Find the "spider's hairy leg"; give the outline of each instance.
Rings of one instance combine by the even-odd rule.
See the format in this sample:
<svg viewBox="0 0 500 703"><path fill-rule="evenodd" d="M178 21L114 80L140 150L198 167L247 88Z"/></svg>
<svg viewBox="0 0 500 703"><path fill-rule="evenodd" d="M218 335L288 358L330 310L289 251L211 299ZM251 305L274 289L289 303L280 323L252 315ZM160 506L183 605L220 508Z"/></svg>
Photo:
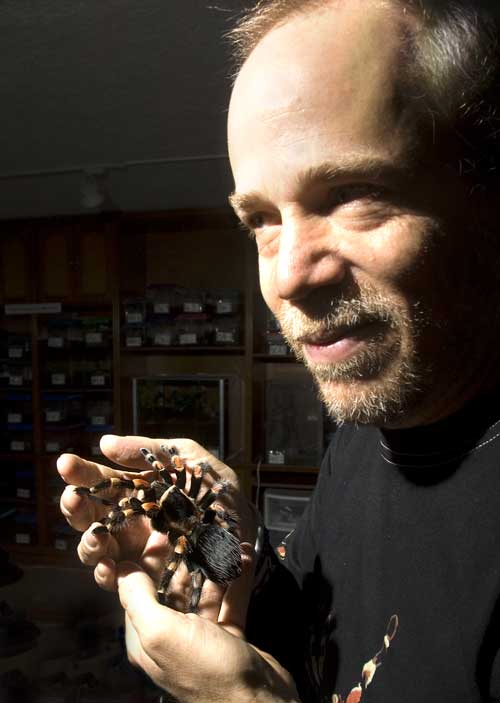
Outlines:
<svg viewBox="0 0 500 703"><path fill-rule="evenodd" d="M85 497L90 499L103 505L110 506L114 505L113 501L97 496L90 492L90 488L82 486L77 486L74 490L75 493L81 497Z"/></svg>
<svg viewBox="0 0 500 703"><path fill-rule="evenodd" d="M173 484L173 482L169 472L162 462L147 448L141 448L140 451L145 458L148 463L156 470L161 478L166 484L171 485Z"/></svg>
<svg viewBox="0 0 500 703"><path fill-rule="evenodd" d="M186 462L177 454L172 456L172 464L177 478L176 485L180 490L184 490L186 483L187 474L186 469Z"/></svg>
<svg viewBox="0 0 500 703"><path fill-rule="evenodd" d="M233 533L237 530L239 523L235 512L226 510L223 506L214 502L205 512L203 520L204 523L217 524L221 527Z"/></svg>
<svg viewBox="0 0 500 703"><path fill-rule="evenodd" d="M150 488L149 482L139 479L130 479L114 477L112 478L108 478L88 488L83 486L79 486L75 487L75 493L81 496L92 497L101 492L112 488L117 489L123 488L132 490L134 489L138 490Z"/></svg>
<svg viewBox="0 0 500 703"><path fill-rule="evenodd" d="M152 518L156 516L160 512L161 508L159 504L154 502L144 502L141 506L142 511L147 517Z"/></svg>
<svg viewBox="0 0 500 703"><path fill-rule="evenodd" d="M197 612L202 590L203 585L205 581L205 577L200 569L196 569L191 572L192 592L189 607L189 612L193 613Z"/></svg>
<svg viewBox="0 0 500 703"><path fill-rule="evenodd" d="M213 485L211 489L210 489L204 494L199 502L199 506L204 510L210 507L215 500L220 497L224 495L229 489L229 483L226 481L219 481Z"/></svg>
<svg viewBox="0 0 500 703"><path fill-rule="evenodd" d="M166 445L161 445L160 448L170 459L171 466L176 475L176 480L175 484L179 489L184 490L186 483L187 474L186 473L186 463L180 456L176 447L174 446L169 447Z"/></svg>
<svg viewBox="0 0 500 703"><path fill-rule="evenodd" d="M123 527L127 520L138 515L145 514L141 502L134 498L124 498L120 503L114 506L107 516L100 520L101 525L94 528L91 532L95 535L100 534L113 533L119 530L120 527Z"/></svg>
<svg viewBox="0 0 500 703"><path fill-rule="evenodd" d="M183 534L176 539L172 558L167 564L162 575L158 589L158 599L161 604L166 604L166 593L171 580L184 556L187 549L187 539Z"/></svg>
<svg viewBox="0 0 500 703"><path fill-rule="evenodd" d="M211 467L208 462L200 462L194 469L192 473L191 479L191 483L189 493L189 497L195 500L198 496L205 474L209 471Z"/></svg>

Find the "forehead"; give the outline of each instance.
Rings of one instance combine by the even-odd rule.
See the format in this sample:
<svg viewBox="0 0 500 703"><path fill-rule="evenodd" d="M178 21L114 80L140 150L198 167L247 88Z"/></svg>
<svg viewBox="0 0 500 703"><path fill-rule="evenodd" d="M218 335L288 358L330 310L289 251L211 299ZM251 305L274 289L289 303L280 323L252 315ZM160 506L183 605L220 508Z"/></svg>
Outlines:
<svg viewBox="0 0 500 703"><path fill-rule="evenodd" d="M341 0L327 4L325 8L297 16L269 32L256 47L244 65L235 83L230 105L228 127L230 156L236 180L241 179L242 165L247 175L253 168L262 169L263 148L265 144L269 159L283 160L293 158L297 165L306 168L325 158L324 150L328 148L330 161L336 155L342 159L348 150L354 150L358 158L362 156L389 158L391 150L402 148L397 138L402 132L406 116L399 97L398 74L401 63L402 38L407 21L385 3L367 0Z"/></svg>

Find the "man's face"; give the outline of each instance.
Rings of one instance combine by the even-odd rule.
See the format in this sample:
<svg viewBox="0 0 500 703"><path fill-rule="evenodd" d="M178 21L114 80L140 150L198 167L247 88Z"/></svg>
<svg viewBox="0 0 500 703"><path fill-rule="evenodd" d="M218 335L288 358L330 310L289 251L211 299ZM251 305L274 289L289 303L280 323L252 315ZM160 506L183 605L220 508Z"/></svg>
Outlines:
<svg viewBox="0 0 500 703"><path fill-rule="evenodd" d="M234 88L229 115L229 150L236 186L232 201L239 216L254 231L259 255L260 283L265 300L280 322L287 340L313 373L328 409L337 419L398 426L430 420L448 411L461 392L453 383L458 371L456 344L473 337L469 299L461 292L467 285L468 272L464 217L465 187L450 169L438 164L419 129L412 105L400 92L397 79L404 19L376 3L357 0L330 4L326 9L293 18L264 37L243 66Z"/></svg>

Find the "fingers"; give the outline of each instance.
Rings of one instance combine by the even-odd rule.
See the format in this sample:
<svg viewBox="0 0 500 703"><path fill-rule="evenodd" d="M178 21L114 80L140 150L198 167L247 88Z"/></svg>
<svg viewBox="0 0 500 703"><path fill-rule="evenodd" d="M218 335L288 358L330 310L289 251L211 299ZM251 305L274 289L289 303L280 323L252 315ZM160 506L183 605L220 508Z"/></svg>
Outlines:
<svg viewBox="0 0 500 703"><path fill-rule="evenodd" d="M86 460L74 454L62 454L57 461L57 468L60 475L66 483L74 485L90 486L96 484L105 477L119 476L120 473L113 469L95 462Z"/></svg>
<svg viewBox="0 0 500 703"><path fill-rule="evenodd" d="M98 522L94 522L90 527L83 535L78 546L78 555L83 564L90 566L96 566L103 558L118 559L120 551L115 538L110 534L93 534L94 528L102 526Z"/></svg>
<svg viewBox="0 0 500 703"><path fill-rule="evenodd" d="M149 466L139 450L144 447L150 449L160 460L164 461L168 459L162 447L167 446L176 448L180 456L188 462L196 463L205 460L209 462L216 470L224 465L195 441L184 438L167 439L163 438L153 438L134 436L105 435L101 438L100 447L104 455L113 462L122 466L132 469L139 469L143 470Z"/></svg>
<svg viewBox="0 0 500 703"><path fill-rule="evenodd" d="M106 506L90 500L85 496L78 496L74 490L75 486L82 486L89 487L98 483L104 478L120 477L125 473L112 468L80 457L72 454L62 454L57 461L57 469L64 481L69 484L61 496L60 506L63 514L74 528L81 531L86 529L90 523L103 517L109 510ZM106 493L106 497L110 498L115 492L109 489ZM140 474L146 478L154 472L147 471Z"/></svg>
<svg viewBox="0 0 500 703"><path fill-rule="evenodd" d="M98 586L104 590L112 592L117 591L117 577L116 562L110 558L103 558L98 563L94 570L94 577Z"/></svg>
<svg viewBox="0 0 500 703"><path fill-rule="evenodd" d="M105 456L113 462L131 469L140 469L144 470L148 465L140 451L143 447L147 448L161 460L166 460L165 452L160 448L165 445L176 447L184 458L184 453L179 445L182 440L175 440L155 439L138 436L128 436L104 435L101 439L100 446L101 450Z"/></svg>
<svg viewBox="0 0 500 703"><path fill-rule="evenodd" d="M138 634L143 647L148 649L157 634L167 647L169 636L169 631L176 626L182 626L183 616L175 611L162 605L157 601L156 586L150 577L134 563L128 562L121 562L117 567L117 574L118 592L122 606L126 612L134 629Z"/></svg>

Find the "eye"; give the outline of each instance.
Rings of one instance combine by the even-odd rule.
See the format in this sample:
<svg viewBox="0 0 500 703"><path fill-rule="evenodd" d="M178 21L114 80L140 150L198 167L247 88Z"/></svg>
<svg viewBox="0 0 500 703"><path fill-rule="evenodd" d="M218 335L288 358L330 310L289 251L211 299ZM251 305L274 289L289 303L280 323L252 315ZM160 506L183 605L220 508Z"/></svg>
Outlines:
<svg viewBox="0 0 500 703"><path fill-rule="evenodd" d="M259 229L264 226L266 219L264 213L258 212L251 215L246 218L246 224L253 230Z"/></svg>
<svg viewBox="0 0 500 703"><path fill-rule="evenodd" d="M332 208L344 205L354 204L359 201L370 202L375 202L384 199L387 195L385 189L372 184L350 184L342 186L338 186L330 190L328 196L328 206Z"/></svg>

